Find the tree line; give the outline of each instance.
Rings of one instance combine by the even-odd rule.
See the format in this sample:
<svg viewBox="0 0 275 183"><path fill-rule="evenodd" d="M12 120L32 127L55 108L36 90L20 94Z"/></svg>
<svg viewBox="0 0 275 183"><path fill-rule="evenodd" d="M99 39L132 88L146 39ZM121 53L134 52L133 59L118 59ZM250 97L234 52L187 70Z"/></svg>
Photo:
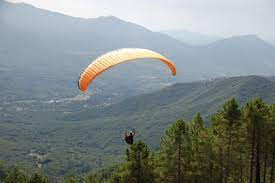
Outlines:
<svg viewBox="0 0 275 183"><path fill-rule="evenodd" d="M216 113L212 115L208 127L199 112L197 113L191 121L186 121L180 118L172 124L166 131L160 142L159 150L155 152L150 151L149 147L142 141L137 141L126 150L126 159L124 163L82 176L78 176L73 174L66 176L62 181L68 183L76 183L80 182L91 183L100 183L100 182L113 183L198 183L202 182L207 183L270 183L274 182L275 142L275 104L269 105L259 98L249 101L242 108L236 100L233 98L226 102ZM5 172L0 169L0 176L4 182L51 182L51 180L43 175L36 173L28 176L16 169Z"/></svg>

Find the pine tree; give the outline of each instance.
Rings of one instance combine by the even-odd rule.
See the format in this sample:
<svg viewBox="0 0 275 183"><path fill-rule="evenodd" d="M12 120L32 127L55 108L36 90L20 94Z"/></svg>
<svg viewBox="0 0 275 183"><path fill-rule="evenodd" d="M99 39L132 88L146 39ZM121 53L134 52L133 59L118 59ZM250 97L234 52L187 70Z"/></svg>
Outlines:
<svg viewBox="0 0 275 183"><path fill-rule="evenodd" d="M216 159L215 164L217 171L218 177L217 182L224 182L225 172L225 161L224 156L225 158L226 143L225 132L225 128L220 121L223 121L222 116L217 113L218 114L214 114L211 118L211 128L213 136L213 149Z"/></svg>
<svg viewBox="0 0 275 183"><path fill-rule="evenodd" d="M270 127L270 135L271 133L270 140L270 156L269 154L270 160L270 174L269 172L270 179L270 183L272 183L274 180L275 163L275 104L273 104L270 108L270 115L269 119Z"/></svg>
<svg viewBox="0 0 275 183"><path fill-rule="evenodd" d="M154 182L154 170L152 166L151 156L150 155L150 151L148 147L144 142L140 141L139 141L131 145L126 151L126 163L120 167L120 168L116 173L112 175L112 179L111 182L119 182L126 183L130 182L135 183L141 183L145 182L152 183Z"/></svg>
<svg viewBox="0 0 275 183"><path fill-rule="evenodd" d="M178 183L187 181L188 177L187 176L187 170L190 170L190 167L187 166L190 165L191 147L190 138L188 132L189 128L187 123L182 120L177 120L166 132L164 137L162 138L160 148L160 160L161 164L160 174L160 182L176 182Z"/></svg>
<svg viewBox="0 0 275 183"><path fill-rule="evenodd" d="M36 173L31 176L29 181L27 182L30 183L46 183L47 181L46 177L40 174Z"/></svg>
<svg viewBox="0 0 275 183"><path fill-rule="evenodd" d="M98 174L94 173L92 173L90 174L84 178L85 182L86 183L99 183L100 181L100 177L99 179Z"/></svg>
<svg viewBox="0 0 275 183"><path fill-rule="evenodd" d="M11 169L8 174L5 180L5 183L27 183L28 181L28 176L26 176L22 169L21 169L17 167L16 167L12 169Z"/></svg>
<svg viewBox="0 0 275 183"><path fill-rule="evenodd" d="M4 165L5 164L0 161L0 182L4 181L7 175L7 171Z"/></svg>
<svg viewBox="0 0 275 183"><path fill-rule="evenodd" d="M154 182L154 176L152 167L150 165L150 151L148 147L144 142L140 141L139 141L130 146L130 147L126 152L130 175L132 181L131 182L136 183L149 182L147 183Z"/></svg>
<svg viewBox="0 0 275 183"><path fill-rule="evenodd" d="M77 176L73 174L70 174L66 176L65 179L65 183L78 183L79 181L78 182L78 177Z"/></svg>
<svg viewBox="0 0 275 183"><path fill-rule="evenodd" d="M220 114L221 115L223 119L222 121L224 124L226 129L225 133L226 131L228 141L227 146L227 163L225 171L226 171L225 179L225 183L227 182L229 175L230 177L230 172L231 170L230 165L232 162L231 151L232 147L232 141L234 137L232 134L234 131L238 129L238 126L241 115L241 110L240 112L239 106L236 100L234 98L226 102Z"/></svg>
<svg viewBox="0 0 275 183"><path fill-rule="evenodd" d="M205 127L204 126L204 122L200 114L201 113L197 113L195 117L193 119L190 125L191 149L192 147L191 158L191 164L192 176L195 183L198 182L205 181L205 177L203 177L204 167L210 168L207 164L207 160L209 160L208 153L209 152L205 152L206 148L208 148L204 145L209 145L206 141L207 136Z"/></svg>
<svg viewBox="0 0 275 183"><path fill-rule="evenodd" d="M227 101L223 106L221 110L214 114L212 118L212 122L214 133L216 137L215 143L217 156L219 157L219 162L220 182L234 182L234 175L237 169L232 169L231 166L238 164L237 154L240 154L239 149L237 149L239 138L239 132L241 128L241 111L239 108L238 102L234 98Z"/></svg>
<svg viewBox="0 0 275 183"><path fill-rule="evenodd" d="M251 149L250 170L250 175L249 182L251 183L253 182L253 178L254 168L255 166L255 179L256 183L260 183L261 181L261 159L263 143L264 135L265 137L264 131L265 127L267 124L269 113L269 107L260 99L258 98L248 103L247 104L244 108L244 119L247 123L248 131L248 138L251 144Z"/></svg>

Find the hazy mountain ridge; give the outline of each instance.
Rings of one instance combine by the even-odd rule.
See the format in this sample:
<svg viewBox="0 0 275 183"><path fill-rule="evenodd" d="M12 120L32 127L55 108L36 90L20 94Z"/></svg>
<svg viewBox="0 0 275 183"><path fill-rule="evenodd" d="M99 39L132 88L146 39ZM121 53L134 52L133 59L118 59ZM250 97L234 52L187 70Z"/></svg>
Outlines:
<svg viewBox="0 0 275 183"><path fill-rule="evenodd" d="M160 31L168 35L185 43L187 43L191 45L198 45L196 46L202 45L206 45L219 40L222 40L223 38L218 36L210 35L194 32L192 32L184 30L163 30L165 31Z"/></svg>
<svg viewBox="0 0 275 183"><path fill-rule="evenodd" d="M124 47L140 47L152 49L160 52L175 62L178 69L178 76L174 79L167 74L167 70L163 65L150 61L135 62L130 64L124 64L105 73L95 81L91 92L98 91L95 95L99 95L100 99L113 95L109 91L117 91L115 96L132 95L153 91L171 83L193 81L223 76L258 74L271 74L275 72L274 64L275 56L274 47L261 40L244 36L226 39L204 46L190 46L161 33L153 32L143 27L111 16L88 19L70 17L62 14L39 9L29 5L20 3L15 4L1 1L0 26L4 28L0 29L0 58L1 62L0 77L8 79L12 85L6 85L3 94L12 98L29 98L29 94L22 92L28 89L37 97L52 98L61 98L65 95L71 97L79 94L76 84L80 72L94 59L104 52ZM18 83L25 77L25 83ZM6 82L1 78L1 85ZM237 45L245 45L241 47Z"/></svg>
<svg viewBox="0 0 275 183"><path fill-rule="evenodd" d="M105 52L123 47L141 47L150 48L164 52L173 52L170 50L187 50L185 45L165 35L154 33L145 28L132 23L126 22L115 17L102 17L91 19L72 18L61 14L35 8L26 4L14 4L1 1L6 6L1 6L0 19L0 24L5 28L0 30L0 36L2 41L0 44L0 59L3 60L4 75L9 75L10 72L19 73L25 72L25 77L39 78L40 85L35 85L31 87L43 88L47 93L51 93L52 88L56 88L57 93L64 91L63 86L55 85L61 80L65 80L70 83L70 88L74 88L74 92L70 89L72 95L78 94L76 83L79 74L89 63L89 62ZM139 78L144 75L139 73L139 70L143 70L148 74L148 78L155 76L156 83L160 82L167 83L167 78L160 79L159 68L166 68L160 64L156 66L152 67L150 62L141 62L132 65L133 66L125 64L118 68L114 68L111 73L101 77L95 82L95 86L99 86L102 89L109 86L114 87L111 83L116 83L119 92L121 88L128 93L142 92L145 88L137 87L142 84ZM133 80L125 82L115 81L118 79L129 78L130 73ZM10 76L11 82L17 83L17 74ZM51 83L45 81L49 76L53 79ZM147 88L156 87L157 85L152 87L150 81ZM8 89L17 91L13 87ZM113 80L107 79L111 76ZM25 67L29 65L32 67Z"/></svg>
<svg viewBox="0 0 275 183"><path fill-rule="evenodd" d="M94 53L98 54L112 49L123 47L131 47L132 44L142 44L139 46L155 46L160 42L165 41L167 45L173 44L174 47L184 47L184 45L178 41L167 36L156 33L133 23L127 22L113 16L84 19L67 16L62 14L36 8L32 6L22 3L6 3L8 8L2 8L3 10L1 13L2 21L8 25L25 31L34 33L38 35L44 43L46 43L50 45L52 49L60 49L59 47L66 49L65 51ZM148 38L152 39L150 43L148 42ZM19 16L22 21L17 21Z"/></svg>

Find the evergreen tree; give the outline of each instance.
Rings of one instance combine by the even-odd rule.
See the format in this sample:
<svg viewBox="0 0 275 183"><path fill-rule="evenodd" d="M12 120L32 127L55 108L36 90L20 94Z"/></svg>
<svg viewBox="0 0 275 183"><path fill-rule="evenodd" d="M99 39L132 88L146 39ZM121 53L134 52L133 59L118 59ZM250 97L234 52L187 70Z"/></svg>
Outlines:
<svg viewBox="0 0 275 183"><path fill-rule="evenodd" d="M28 182L28 178L25 174L22 169L17 168L19 167L14 167L16 168L13 168L9 171L7 176L4 182L7 183L26 183Z"/></svg>
<svg viewBox="0 0 275 183"><path fill-rule="evenodd" d="M78 182L78 177L77 176L73 174L70 174L66 176L65 179L65 183L78 183L79 181Z"/></svg>
<svg viewBox="0 0 275 183"><path fill-rule="evenodd" d="M0 182L3 182L5 179L7 175L7 171L4 165L5 164L0 161Z"/></svg>
<svg viewBox="0 0 275 183"><path fill-rule="evenodd" d="M222 109L215 114L212 118L212 122L214 130L217 140L216 139L217 153L217 157L218 155L220 160L219 166L220 178L220 182L228 182L231 172L231 168L232 164L236 164L236 160L234 159L233 158L232 154L236 154L238 152L232 152L232 146L236 146L236 144L232 144L233 142L237 142L238 135L237 135L240 128L241 111L237 102L234 98L228 101L223 105ZM232 180L229 181L232 182Z"/></svg>
<svg viewBox="0 0 275 183"><path fill-rule="evenodd" d="M201 113L197 113L193 119L190 125L190 130L189 130L191 141L191 160L190 164L191 168L191 172L192 182L213 182L215 179L214 162L213 164L214 158L213 160L214 154L212 149L212 145L213 137L210 130L205 128L204 122L200 114Z"/></svg>
<svg viewBox="0 0 275 183"><path fill-rule="evenodd" d="M269 107L262 100L258 98L248 103L247 104L244 109L244 119L246 120L248 129L248 138L250 142L250 150L251 154L250 163L250 175L249 182L251 183L253 182L254 166L255 168L255 179L256 183L260 183L261 181L261 157L263 144L263 140L265 137L264 130L266 125L267 125L269 113Z"/></svg>
<svg viewBox="0 0 275 183"><path fill-rule="evenodd" d="M205 138L204 140L206 130L204 127L204 122L199 112L193 119L190 126L191 148L192 153L191 154L191 167L192 175L194 178L194 182L198 182L198 181L202 180L203 169L206 165L205 164L205 158L204 158L206 154L204 151L205 145L204 147L205 142Z"/></svg>
<svg viewBox="0 0 275 183"><path fill-rule="evenodd" d="M32 183L46 183L47 181L46 177L37 173L36 173L31 176L29 181L27 182Z"/></svg>
<svg viewBox="0 0 275 183"><path fill-rule="evenodd" d="M239 108L239 106L236 100L233 98L225 103L220 114L222 118L223 119L219 122L222 122L225 127L225 134L227 141L227 156L226 158L227 160L225 172L226 172L225 177L225 183L227 182L228 178L230 175L231 168L230 166L232 163L232 157L231 153L232 145L232 140L237 137L234 137L234 131L235 133L238 129L240 123L239 123L241 116L241 112Z"/></svg>
<svg viewBox="0 0 275 183"><path fill-rule="evenodd" d="M269 172L270 179L270 183L272 183L273 182L275 178L274 179L275 163L275 104L273 104L270 108L270 115L269 119L270 127L270 134L271 134L269 139L270 141L269 150L270 148L269 158L270 156L270 174Z"/></svg>
<svg viewBox="0 0 275 183"><path fill-rule="evenodd" d="M90 174L84 178L85 182L86 183L96 183L103 182L102 179L97 175L99 174L93 173Z"/></svg>
<svg viewBox="0 0 275 183"><path fill-rule="evenodd" d="M212 128L213 140L213 149L216 159L215 164L217 171L218 177L218 181L216 182L224 182L225 172L225 161L224 156L225 158L226 144L226 139L224 133L225 135L225 128L220 121L222 121L223 120L220 114L214 114L211 119L212 123L211 128Z"/></svg>
<svg viewBox="0 0 275 183"><path fill-rule="evenodd" d="M149 182L147 183L154 182L154 178L152 166L151 168L150 163L149 157L150 159L150 152L148 147L144 142L140 141L139 141L130 146L130 147L126 152L128 165L129 169L131 182L136 183Z"/></svg>
<svg viewBox="0 0 275 183"><path fill-rule="evenodd" d="M89 174L83 178L83 180L72 174L65 177L64 182L69 183L77 183L83 181L86 183L98 183L102 182L109 183L151 183L155 182L166 183L196 183L203 182L207 183L218 182L222 183L231 182L237 183L254 182L259 183L274 182L275 160L275 104L269 106L260 99L256 99L249 102L240 110L236 99L230 99L212 116L210 126L206 128L202 116L198 112L190 122L179 119L166 130L165 135L161 138L160 149L157 153L151 153L147 145L140 140L127 148L126 153L126 160L124 163L97 171ZM60 179L56 179L47 178L41 174L35 173L31 175L18 167L7 170L0 161L0 182L11 183L42 183L60 181Z"/></svg>
<svg viewBox="0 0 275 183"><path fill-rule="evenodd" d="M187 176L187 170L190 170L190 167L187 166L190 165L191 150L191 146L189 134L188 129L189 131L188 125L185 121L181 120L177 120L166 132L164 137L162 138L160 146L160 168L159 173L160 171L160 176L159 180L162 182L176 182L178 183L187 181L188 177Z"/></svg>
<svg viewBox="0 0 275 183"><path fill-rule="evenodd" d="M127 156L125 164L121 166L117 173L112 176L112 182L121 182L126 183L130 182L135 183L141 183L145 182L152 183L154 182L154 170L152 166L151 160L150 151L148 147L144 142L140 141L139 141L131 145L126 151L126 156Z"/></svg>

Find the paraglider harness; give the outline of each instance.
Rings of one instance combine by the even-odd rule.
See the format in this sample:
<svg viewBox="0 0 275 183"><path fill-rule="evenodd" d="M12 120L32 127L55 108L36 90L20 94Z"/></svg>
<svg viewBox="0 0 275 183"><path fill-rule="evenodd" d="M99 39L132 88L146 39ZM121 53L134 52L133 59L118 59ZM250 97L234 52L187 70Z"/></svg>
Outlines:
<svg viewBox="0 0 275 183"><path fill-rule="evenodd" d="M133 137L134 139L135 134L135 130L134 129L127 134L126 130L125 133L124 140L125 140L127 144L132 145L134 140Z"/></svg>

